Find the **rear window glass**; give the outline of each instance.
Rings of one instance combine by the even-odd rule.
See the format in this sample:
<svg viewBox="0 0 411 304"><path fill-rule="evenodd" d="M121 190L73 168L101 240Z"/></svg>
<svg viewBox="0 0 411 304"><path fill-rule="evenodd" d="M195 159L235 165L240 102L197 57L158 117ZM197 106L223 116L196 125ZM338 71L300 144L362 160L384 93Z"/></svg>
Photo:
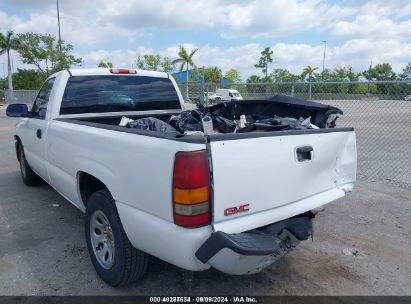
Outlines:
<svg viewBox="0 0 411 304"><path fill-rule="evenodd" d="M76 76L70 77L67 83L60 110L60 114L70 114L93 113L109 112L128 111L145 111L154 110L177 109L181 108L180 102L176 91L170 79L141 76L105 75L101 76Z"/></svg>

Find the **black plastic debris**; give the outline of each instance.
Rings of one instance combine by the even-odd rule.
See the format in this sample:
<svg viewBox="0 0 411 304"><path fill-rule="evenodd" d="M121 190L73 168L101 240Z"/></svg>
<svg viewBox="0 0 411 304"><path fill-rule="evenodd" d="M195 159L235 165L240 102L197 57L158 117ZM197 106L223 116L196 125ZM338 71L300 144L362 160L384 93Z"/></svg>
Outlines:
<svg viewBox="0 0 411 304"><path fill-rule="evenodd" d="M249 121L248 116L251 115L259 119L263 119L271 117L275 115L282 117L290 117L295 119L311 117L310 122L320 128L335 127L335 119L344 114L343 111L335 107L308 100L304 100L284 95L276 95L274 96L262 99L252 99L248 100L234 101L227 103L220 103L209 108L210 113L234 120L238 120L241 115L245 115Z"/></svg>
<svg viewBox="0 0 411 304"><path fill-rule="evenodd" d="M144 130L163 132L168 133L174 135L178 135L182 134L170 125L164 122L163 121L153 117L146 117L148 118L143 118L134 120L128 123L128 127L133 128Z"/></svg>
<svg viewBox="0 0 411 304"><path fill-rule="evenodd" d="M236 125L234 121L228 119L221 116L212 115L211 117L213 122L214 127L218 129L221 133L231 133L235 131Z"/></svg>
<svg viewBox="0 0 411 304"><path fill-rule="evenodd" d="M273 118L259 119L254 119L254 117L250 115L247 115L247 126L238 130L237 133L243 133L255 131L268 131L291 130L300 130L307 129L310 127L303 125L301 121L294 118L274 116Z"/></svg>
<svg viewBox="0 0 411 304"><path fill-rule="evenodd" d="M183 132L188 131L200 131L204 132L202 122L202 118L206 116L210 116L213 124L213 128L222 133L231 133L235 131L236 125L234 121L217 115L212 114L210 115L207 110L203 108L203 109L188 111L181 112L179 115L171 117L168 123L172 126L183 133Z"/></svg>
<svg viewBox="0 0 411 304"><path fill-rule="evenodd" d="M183 133L186 131L203 131L201 120L203 116L199 111L193 110L191 111L184 111L180 113L180 114L176 116L172 116L168 122L171 126Z"/></svg>

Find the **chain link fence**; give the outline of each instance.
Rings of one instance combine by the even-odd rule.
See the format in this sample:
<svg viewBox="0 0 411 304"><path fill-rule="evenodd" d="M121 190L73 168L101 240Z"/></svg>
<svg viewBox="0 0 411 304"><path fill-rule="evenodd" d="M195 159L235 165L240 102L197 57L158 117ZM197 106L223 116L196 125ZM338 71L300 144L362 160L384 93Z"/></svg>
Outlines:
<svg viewBox="0 0 411 304"><path fill-rule="evenodd" d="M5 102L6 104L17 103L25 103L29 106L32 105L37 95L38 91L39 90L5 90L4 93Z"/></svg>
<svg viewBox="0 0 411 304"><path fill-rule="evenodd" d="M248 83L232 84L228 86L218 86L218 88L235 89L246 99L263 98L277 94L282 94L304 99L309 99L341 108L344 112L344 116L337 122L337 127L354 127L357 135L358 159L358 178L388 182L411 190L411 100L407 100L411 94L411 81L394 81L392 82L326 82L300 83ZM217 86L213 84L202 84L198 82L194 83L183 83L179 84L183 96L193 108L200 98L202 89L209 92L216 92Z"/></svg>
<svg viewBox="0 0 411 304"><path fill-rule="evenodd" d="M178 83L181 93L186 102L189 109L195 108L195 104L201 100L205 92L215 92L217 88L235 89L246 99L263 98L277 94L282 94L304 99L309 99L338 107L344 111L344 115L336 124L340 127L352 127L356 128L358 151L358 178L363 179L376 180L388 182L407 188L411 188L411 100L407 100L411 94L411 81L395 81L393 82L323 82L303 83L248 83L232 84L228 86L218 86L214 84L205 84L200 82ZM38 91L6 91L4 93L6 103L25 103L32 105Z"/></svg>

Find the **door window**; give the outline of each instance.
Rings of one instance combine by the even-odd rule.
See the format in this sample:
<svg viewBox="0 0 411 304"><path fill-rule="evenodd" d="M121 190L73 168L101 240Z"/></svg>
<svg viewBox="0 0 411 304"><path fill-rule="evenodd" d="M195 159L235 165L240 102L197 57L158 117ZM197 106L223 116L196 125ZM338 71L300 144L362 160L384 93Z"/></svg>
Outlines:
<svg viewBox="0 0 411 304"><path fill-rule="evenodd" d="M47 80L42 87L39 92L33 105L31 112L31 117L36 118L44 119L45 117L46 112L48 103L55 79L56 78L52 78L48 80Z"/></svg>

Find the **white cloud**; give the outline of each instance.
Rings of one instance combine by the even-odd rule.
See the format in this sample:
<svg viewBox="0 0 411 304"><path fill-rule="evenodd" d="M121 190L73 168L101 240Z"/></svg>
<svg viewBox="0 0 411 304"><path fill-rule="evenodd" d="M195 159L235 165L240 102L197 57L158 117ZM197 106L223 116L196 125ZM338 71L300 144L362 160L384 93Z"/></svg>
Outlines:
<svg viewBox="0 0 411 304"><path fill-rule="evenodd" d="M390 62L395 70L400 72L405 66L411 52L411 43L401 42L396 40L376 41L365 39L352 39L339 46L327 46L326 69L341 66L353 66L355 71L359 72L367 68L372 60L374 65L379 63ZM184 47L190 50L199 47L199 52L192 57L197 66L218 66L225 72L232 68L238 69L242 74L244 80L249 76L253 74L261 75L261 71L257 70L254 65L258 60L263 46L256 43L247 44L224 48L208 44L199 46L185 42ZM277 68L285 68L298 75L305 66L309 65L321 68L323 56L323 45L293 44L278 43L271 46L274 51L273 62L269 67L270 70ZM103 50L91 52L82 56L86 67L95 67L100 60L113 62L116 67L131 67L137 56L153 52L153 50L140 47L136 50L117 50L109 52ZM160 56L175 59L180 46L175 45L159 51Z"/></svg>
<svg viewBox="0 0 411 304"><path fill-rule="evenodd" d="M332 1L310 0L211 0L205 1L183 0L129 0L125 1L101 0L71 0L60 2L63 39L74 45L76 50L83 59L85 67L94 67L100 60L111 61L117 66L131 66L137 56L147 53L155 53L172 58L176 58L179 44L186 41L185 46L190 49L199 47L200 51L193 57L199 66L217 65L225 71L233 67L239 69L245 78L253 73L260 73L254 67L264 46L271 44L274 50L274 61L270 68L283 67L299 73L305 65L322 66L323 45L312 41L328 36L329 43L327 48L326 67L352 65L356 71L366 68L371 60L375 63L390 62L396 71L400 71L411 58L411 3L407 0ZM0 30L11 29L18 33L30 31L57 35L57 27L55 1L43 0L29 2L21 0L1 0L8 6L22 10L18 15L0 11ZM198 30L214 32L221 35L221 39L231 38L223 44L218 40L201 43L194 38L185 39L187 31L192 38ZM286 37L290 41L294 34L298 34L296 42L290 43L281 42L281 38ZM165 32L170 33L166 44L161 42ZM153 41L162 47L154 49L150 46ZM162 30L159 36L155 36L157 30ZM315 37L311 42L309 36ZM301 39L307 33L307 38Z"/></svg>
<svg viewBox="0 0 411 304"><path fill-rule="evenodd" d="M111 51L101 50L93 51L82 56L83 62L84 62L83 67L96 67L100 61L112 62L114 66L119 68L123 67L125 68L134 66L137 56L152 53L152 50L144 47L139 47L135 50L119 50L121 49Z"/></svg>
<svg viewBox="0 0 411 304"><path fill-rule="evenodd" d="M369 37L386 39L389 38L391 39L395 37L408 40L411 39L411 20L396 22L387 18L383 18L373 15L361 15L356 17L354 21L338 21L333 27L331 33L337 36L360 37Z"/></svg>
<svg viewBox="0 0 411 304"><path fill-rule="evenodd" d="M130 29L116 25L107 21L103 22L99 16L90 16L91 8L86 6L78 0L77 12L72 11L73 7L69 9L60 11L60 18L62 26L62 39L76 45L94 45L116 37L124 37L128 39L146 34L141 31L138 33ZM25 18L13 15L9 15L0 11L0 29L13 29L15 33L33 32L40 33L51 33L54 37L58 35L57 21L55 7L46 7L40 11L35 10ZM92 11L96 10L93 7Z"/></svg>
<svg viewBox="0 0 411 304"><path fill-rule="evenodd" d="M190 28L198 26L203 27L213 27L222 22L224 18L224 10L227 6L221 1L216 0L200 1L175 0L166 2L158 0L144 1L146 0L130 0L126 1L102 1L98 13L105 19L128 28L168 28L171 26L175 28Z"/></svg>
<svg viewBox="0 0 411 304"><path fill-rule="evenodd" d="M92 45L117 36L131 38L145 35L153 29L182 29L186 30L201 29L208 29L217 31L227 38L243 37L254 38L286 37L291 34L312 31L323 31L338 25L334 30L336 34L342 34L356 27L372 27L374 19L383 24L393 22L390 18L402 18L411 15L411 4L406 0L395 0L389 1L381 0L332 2L317 0L245 0L241 1L221 0L196 1L192 0L152 0L148 1L144 0L115 1L111 0L72 0L59 2L63 27L64 37L72 42ZM47 31L56 34L56 20L55 1L41 1L29 2L21 0L2 0L7 5L17 7L31 12L28 18L19 17L2 14L0 20L0 28L14 28L18 31L24 31L31 30L39 32ZM364 16L353 22L345 19L356 16ZM408 26L406 22L401 27Z"/></svg>
<svg viewBox="0 0 411 304"><path fill-rule="evenodd" d="M232 38L239 37L262 37L266 38L275 37L283 37L291 34L310 30L326 23L327 19L332 18L336 11L334 7L318 0L308 0L304 1L290 0L279 0L275 1L267 0L255 0L245 5L239 5L234 7L228 12L227 29L223 34L226 37ZM345 10L341 8L337 11L341 14L345 14Z"/></svg>

